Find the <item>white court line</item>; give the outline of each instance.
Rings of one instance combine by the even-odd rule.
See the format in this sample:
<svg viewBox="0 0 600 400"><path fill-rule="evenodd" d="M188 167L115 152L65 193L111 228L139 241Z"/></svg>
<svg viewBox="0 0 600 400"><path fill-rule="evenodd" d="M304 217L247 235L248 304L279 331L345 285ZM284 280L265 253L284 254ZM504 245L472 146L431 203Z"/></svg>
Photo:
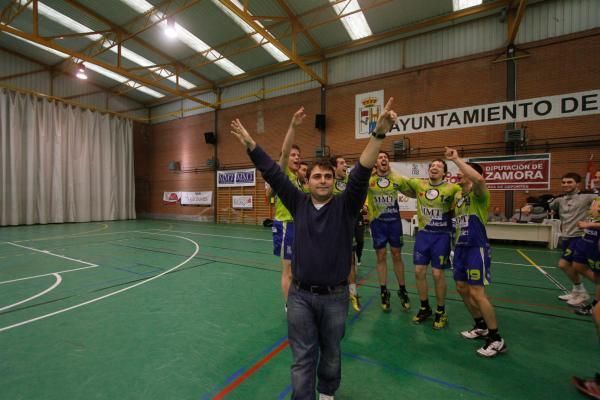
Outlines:
<svg viewBox="0 0 600 400"><path fill-rule="evenodd" d="M55 288L61 283L62 279L62 278L59 274L55 273L51 274L56 278L55 282L52 286L37 294L33 296L19 302L0 308L0 312L5 310L16 306L27 302L43 295L49 292Z"/></svg>
<svg viewBox="0 0 600 400"><path fill-rule="evenodd" d="M54 256L72 261L73 261L85 264L92 266L98 266L98 265L84 261L68 257L61 255L55 254L46 250L41 250L26 246L25 246L10 242L4 242L7 244L31 250L31 251L40 252L40 253Z"/></svg>
<svg viewBox="0 0 600 400"><path fill-rule="evenodd" d="M236 239L256 241L261 241L272 242L272 239L267 239L251 238L235 236L223 235L202 233L185 231L180 231L174 230L169 232L191 234L205 236L218 237ZM530 267L530 264L511 263L505 262L493 261L493 263L498 264L504 264L518 266ZM410 256L414 253L403 252L400 254ZM541 266L544 268L548 268L553 269L558 268L551 266ZM363 249L363 251L376 252L372 249L367 249Z"/></svg>
<svg viewBox="0 0 600 400"><path fill-rule="evenodd" d="M140 232L157 230L160 231L164 231L167 229L153 228L148 228L150 229L139 231L141 230L133 230L123 231L109 232L93 234L89 233L82 233L76 235L78 236L73 235L72 238L83 238L108 235ZM0 244L20 243L32 241L34 240L39 241L50 240L55 239L60 237L58 236L56 237L46 238L34 239L16 240L9 242L8 241L4 242L0 242Z"/></svg>
<svg viewBox="0 0 600 400"><path fill-rule="evenodd" d="M33 276L32 276L5 281L0 281L0 285L5 284L26 280L42 277L56 274L60 274L77 271L82 270L100 267L97 265L93 265L95 266L90 266L73 269L66 270L50 273Z"/></svg>
<svg viewBox="0 0 600 400"><path fill-rule="evenodd" d="M194 232L172 230L174 231L169 231L172 232L190 234L205 236L218 237L247 240L256 241L261 241L272 242L272 239L267 239L253 238L234 236L225 235L213 234Z"/></svg>
<svg viewBox="0 0 600 400"><path fill-rule="evenodd" d="M181 236L149 232L137 231L138 233L170 236L186 240L194 244L196 249L192 255L182 262L168 270L142 281L137 283L99 297L63 309L28 320L0 328L0 333L17 327L29 324L36 321L44 319L93 303L126 291L157 279L187 263L195 257L199 251L199 247L196 242L188 238Z"/></svg>

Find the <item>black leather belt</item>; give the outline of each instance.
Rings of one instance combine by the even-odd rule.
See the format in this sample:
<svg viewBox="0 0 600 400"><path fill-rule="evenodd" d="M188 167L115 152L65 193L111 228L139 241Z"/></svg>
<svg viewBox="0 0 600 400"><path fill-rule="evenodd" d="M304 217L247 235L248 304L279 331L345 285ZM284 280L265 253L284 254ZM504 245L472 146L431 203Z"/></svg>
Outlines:
<svg viewBox="0 0 600 400"><path fill-rule="evenodd" d="M304 283L294 279L293 282L296 288L316 294L327 294L339 292L347 287L348 284L346 280L336 285L313 285Z"/></svg>

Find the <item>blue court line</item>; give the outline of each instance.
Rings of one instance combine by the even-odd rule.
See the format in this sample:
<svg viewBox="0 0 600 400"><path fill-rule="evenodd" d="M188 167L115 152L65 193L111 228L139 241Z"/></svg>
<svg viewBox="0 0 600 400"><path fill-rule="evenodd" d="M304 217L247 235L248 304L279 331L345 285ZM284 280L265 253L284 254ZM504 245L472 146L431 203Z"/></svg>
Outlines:
<svg viewBox="0 0 600 400"><path fill-rule="evenodd" d="M243 366L227 377L225 381L219 384L214 387L207 393L200 398L202 400L209 400L222 389L227 386L245 371L250 367L254 365L257 361L265 357L265 355L269 354L283 342L287 339L287 335L278 339L275 343L264 349L257 355L253 359L249 361Z"/></svg>
<svg viewBox="0 0 600 400"><path fill-rule="evenodd" d="M281 392L277 398L277 400L283 400L292 390L292 385L290 384Z"/></svg>
<svg viewBox="0 0 600 400"><path fill-rule="evenodd" d="M447 382L431 376L411 371L403 368L396 367L380 361L370 359L364 356L343 352L342 354L347 357L376 366L404 375L415 377L419 379L431 382L454 390L461 391L476 395L481 397L494 398L494 396L468 388L464 386Z"/></svg>
<svg viewBox="0 0 600 400"><path fill-rule="evenodd" d="M363 312L366 310L376 297L377 296L373 295L367 301L361 308L361 311L357 312L350 320L348 323L348 326L352 326Z"/></svg>

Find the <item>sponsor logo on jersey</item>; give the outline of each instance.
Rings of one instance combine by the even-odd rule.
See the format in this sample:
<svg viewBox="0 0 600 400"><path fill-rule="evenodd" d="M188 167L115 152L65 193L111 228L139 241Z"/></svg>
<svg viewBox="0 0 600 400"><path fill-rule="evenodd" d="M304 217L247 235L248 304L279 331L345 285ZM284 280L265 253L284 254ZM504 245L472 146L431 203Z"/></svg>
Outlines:
<svg viewBox="0 0 600 400"><path fill-rule="evenodd" d="M344 191L346 188L346 184L345 182L340 180L336 180L335 185L336 189L339 191Z"/></svg>
<svg viewBox="0 0 600 400"><path fill-rule="evenodd" d="M378 182L377 180L377 185L381 188L386 188L390 186L390 180L385 177L379 177Z"/></svg>
<svg viewBox="0 0 600 400"><path fill-rule="evenodd" d="M425 197L429 200L433 200L436 199L439 195L439 191L436 189L430 189L425 193Z"/></svg>

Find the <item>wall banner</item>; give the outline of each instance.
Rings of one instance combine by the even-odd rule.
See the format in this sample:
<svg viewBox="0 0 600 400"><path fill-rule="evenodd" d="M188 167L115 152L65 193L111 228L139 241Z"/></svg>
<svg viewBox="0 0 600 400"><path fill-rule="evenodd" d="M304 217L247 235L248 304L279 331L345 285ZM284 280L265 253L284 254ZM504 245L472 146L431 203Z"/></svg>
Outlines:
<svg viewBox="0 0 600 400"><path fill-rule="evenodd" d="M195 205L212 206L213 191L204 191L202 192L182 192L181 201L181 205Z"/></svg>
<svg viewBox="0 0 600 400"><path fill-rule="evenodd" d="M163 195L163 202L170 203L176 203L180 201L182 192L164 192Z"/></svg>
<svg viewBox="0 0 600 400"><path fill-rule="evenodd" d="M490 157L483 157L469 158L469 161L479 164L484 169L484 176L488 189L493 190L550 190L550 170L551 158L549 153L542 154L534 154Z"/></svg>
<svg viewBox="0 0 600 400"><path fill-rule="evenodd" d="M253 196L249 195L239 195L235 196L232 196L232 208L237 209L252 209L253 207Z"/></svg>
<svg viewBox="0 0 600 400"><path fill-rule="evenodd" d="M376 122L385 105L384 100L384 91L382 90L372 92L359 94L355 96L355 137L359 139L362 138L367 138L370 136L370 132L375 128Z"/></svg>
<svg viewBox="0 0 600 400"><path fill-rule="evenodd" d="M248 168L250 169L233 170L221 171L217 171L217 187L234 187L251 186L255 186L256 182L256 168Z"/></svg>
<svg viewBox="0 0 600 400"><path fill-rule="evenodd" d="M600 114L600 89L594 90L497 103L479 105L417 114L399 116L388 135L396 135L445 130L512 123ZM373 125L384 105L383 100L383 91L362 94L356 96L357 114L359 106L359 97L365 103L360 112L365 114L365 119L357 120L355 138L360 139L367 139L370 131L364 121L368 121L369 126ZM381 104L376 113L370 112L371 108L367 107L371 104ZM381 93L382 100L370 100L372 93Z"/></svg>

